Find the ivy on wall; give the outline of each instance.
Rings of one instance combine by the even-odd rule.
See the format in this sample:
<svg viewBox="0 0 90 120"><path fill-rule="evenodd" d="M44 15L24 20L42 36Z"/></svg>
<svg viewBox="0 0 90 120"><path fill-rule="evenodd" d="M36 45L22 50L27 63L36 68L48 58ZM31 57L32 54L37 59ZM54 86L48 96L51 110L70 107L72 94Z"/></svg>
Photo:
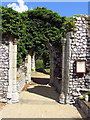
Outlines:
<svg viewBox="0 0 90 120"><path fill-rule="evenodd" d="M41 46L42 50L40 54L42 54L43 50L45 50L45 47L44 42L48 42L52 44L55 47L61 51L61 38L63 38L65 34L66 33L73 30L75 25L74 20L72 17L67 18L65 17L66 16L62 17L57 13L53 13L53 11L51 10L47 10L47 8L43 7L42 8L38 7L36 9L25 11L27 12L19 13L17 12L12 9L13 8L2 7L2 31L3 35L7 35L9 36L11 34L20 39L18 43L18 66L22 60L23 62L25 58L28 53L30 53L30 50L33 49L39 52Z"/></svg>

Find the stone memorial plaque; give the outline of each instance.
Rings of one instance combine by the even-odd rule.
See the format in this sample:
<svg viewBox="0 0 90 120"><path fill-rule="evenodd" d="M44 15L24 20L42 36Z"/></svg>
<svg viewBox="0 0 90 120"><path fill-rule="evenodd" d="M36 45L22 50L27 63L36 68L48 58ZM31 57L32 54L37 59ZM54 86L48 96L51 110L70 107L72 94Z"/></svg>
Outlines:
<svg viewBox="0 0 90 120"><path fill-rule="evenodd" d="M77 60L76 63L76 73L86 73L86 60Z"/></svg>

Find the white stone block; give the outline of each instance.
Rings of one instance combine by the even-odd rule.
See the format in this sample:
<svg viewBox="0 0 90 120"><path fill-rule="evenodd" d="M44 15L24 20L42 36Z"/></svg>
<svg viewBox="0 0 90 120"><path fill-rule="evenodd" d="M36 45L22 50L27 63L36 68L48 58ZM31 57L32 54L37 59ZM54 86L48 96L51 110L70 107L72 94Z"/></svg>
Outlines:
<svg viewBox="0 0 90 120"><path fill-rule="evenodd" d="M83 30L80 26L79 30L82 31Z"/></svg>
<svg viewBox="0 0 90 120"><path fill-rule="evenodd" d="M79 46L79 42L76 42L76 45Z"/></svg>
<svg viewBox="0 0 90 120"><path fill-rule="evenodd" d="M86 18L82 17L82 21L85 21L85 19Z"/></svg>
<svg viewBox="0 0 90 120"><path fill-rule="evenodd" d="M79 26L79 23L76 22L75 26L76 24L76 27Z"/></svg>
<svg viewBox="0 0 90 120"><path fill-rule="evenodd" d="M75 18L79 21L81 21L81 17L77 17Z"/></svg>
<svg viewBox="0 0 90 120"><path fill-rule="evenodd" d="M80 24L84 23L82 22L84 21L80 21Z"/></svg>
<svg viewBox="0 0 90 120"><path fill-rule="evenodd" d="M82 33L80 32L82 31L77 31L78 34Z"/></svg>

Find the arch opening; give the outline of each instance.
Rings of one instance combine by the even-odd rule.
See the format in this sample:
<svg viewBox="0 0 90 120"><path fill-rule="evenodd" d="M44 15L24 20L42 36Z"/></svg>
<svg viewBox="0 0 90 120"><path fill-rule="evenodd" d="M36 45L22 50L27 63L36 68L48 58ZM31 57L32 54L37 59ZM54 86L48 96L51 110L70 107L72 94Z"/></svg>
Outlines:
<svg viewBox="0 0 90 120"><path fill-rule="evenodd" d="M18 98L17 79L17 65L18 63L18 67L25 66L24 71L26 81L23 81L29 83L30 81L31 68L27 66L31 66L31 53L38 47L36 46L41 46L42 44L46 45L47 49L49 50L50 56L50 81L57 89L60 93L61 89L60 86L63 86L64 90L65 97L67 97L66 93L67 94L69 95L69 99L74 101L76 99L75 95L80 96L80 91L77 95L77 89L75 92L73 88L72 89L73 79L75 79L76 81L77 87L79 87L77 80L77 76L79 76L75 73L74 73L72 68L71 67L73 63L73 62L69 61L71 60L75 62L74 56L75 54L75 58L83 59L87 59L86 58L87 55L85 51L85 56L81 55L81 57L77 55L73 52L77 50L78 52L78 45L80 44L80 49L84 50L82 47L81 43L78 43L78 32L75 31L73 31L75 26L78 28L78 24L76 24L75 24L74 20L76 20L77 18L77 23L78 23L79 19L83 24L87 17L82 16L78 18L74 16L75 19L71 17L70 18L62 17L56 13L54 13L50 10L48 10L45 8L41 8L37 7L36 9L27 11L20 14L10 8L4 8L3 6L3 12L2 16L4 20L2 25L3 27L3 36L2 34L3 39L1 43L1 47L2 47L1 51L5 51L7 52L7 56L9 56L9 60L8 57L6 60L2 57L2 61L5 61L5 63L6 64L6 62L9 61L9 65L7 62L6 74L5 72L4 72L7 76L8 77L4 79L6 86L7 84L9 85L4 87L8 88L4 90L6 94L2 96L4 97L5 96L8 101L15 102L19 102ZM87 37L86 39L87 32L84 34L84 38L82 38L82 36L80 36L83 40L83 42L85 37L86 38L84 44L87 44ZM80 29L85 29L83 30L88 32L87 27L83 28L81 27L79 30L79 33L82 33ZM67 34L65 33L72 31L74 32L73 33ZM3 71L5 66L6 65L3 65L4 67L1 66L2 71ZM86 77L82 76L81 76L83 81ZM23 83L24 82L19 82L21 87ZM77 38L76 44L74 40ZM66 41L65 43L61 42L65 40ZM63 55L62 52L62 45L63 47ZM85 50L86 49L87 49L87 46L85 46ZM61 39L65 37L67 39ZM3 79L3 75L2 77L1 75L1 79ZM70 84L69 77L71 81L71 83ZM74 85L75 89L76 89L75 83ZM74 46L75 47L77 48L74 50ZM7 15L6 13L11 13ZM71 40L72 41L74 42L72 44ZM17 48L17 44L18 42L18 46ZM3 84L3 80L1 81ZM65 101L64 99L63 104ZM6 41L5 42L5 43L2 42ZM63 56L64 60L62 58ZM13 22L14 19L14 24ZM28 77L27 75L28 72Z"/></svg>

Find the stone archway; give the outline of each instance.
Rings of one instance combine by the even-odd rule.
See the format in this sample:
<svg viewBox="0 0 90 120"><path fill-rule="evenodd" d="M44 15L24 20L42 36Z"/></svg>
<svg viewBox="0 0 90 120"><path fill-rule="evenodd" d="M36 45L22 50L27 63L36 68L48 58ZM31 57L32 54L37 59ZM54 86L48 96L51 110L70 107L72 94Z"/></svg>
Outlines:
<svg viewBox="0 0 90 120"><path fill-rule="evenodd" d="M46 46L50 54L50 84L52 84L56 87L59 92L61 91L61 89L59 85L59 83L62 81L60 81L62 76L62 72L61 74L62 69L61 71L62 65L61 66L62 62L62 58L59 49L58 51L55 47L51 46L53 45L48 42L44 42L44 43ZM31 68L27 66L31 66L31 55L33 50L34 52L34 49L31 49L31 50L27 56L26 57L26 61L27 73L27 77L26 75L27 82L30 82L31 78L30 72L31 74Z"/></svg>
<svg viewBox="0 0 90 120"><path fill-rule="evenodd" d="M89 83L87 80L86 76L90 76L88 72L84 74L77 74L75 70L75 61L79 59L88 61L87 62L87 67L89 71L90 61L90 50L89 52L90 46L89 44L90 40L90 32L88 28L86 27L90 27L87 25L90 24L90 17L87 22L87 15L86 17L80 16L82 17L76 17L77 21L76 23L76 27L77 31L73 34L71 33L67 33L66 37L66 41L63 45L63 52L62 57L60 53L60 52L49 43L45 43L51 54L51 69L50 74L51 78L50 82L56 87L59 92L61 92L62 90L63 95L61 94L60 98L63 104L64 103L75 103L75 102L80 95L81 95L80 90L84 90L88 88ZM17 45L18 39L13 36L7 35L9 36L3 36L1 40L0 38L0 87L0 100L1 102L14 103L19 102L19 95L17 89L16 77L17 69ZM62 58L63 55L63 60Z"/></svg>

